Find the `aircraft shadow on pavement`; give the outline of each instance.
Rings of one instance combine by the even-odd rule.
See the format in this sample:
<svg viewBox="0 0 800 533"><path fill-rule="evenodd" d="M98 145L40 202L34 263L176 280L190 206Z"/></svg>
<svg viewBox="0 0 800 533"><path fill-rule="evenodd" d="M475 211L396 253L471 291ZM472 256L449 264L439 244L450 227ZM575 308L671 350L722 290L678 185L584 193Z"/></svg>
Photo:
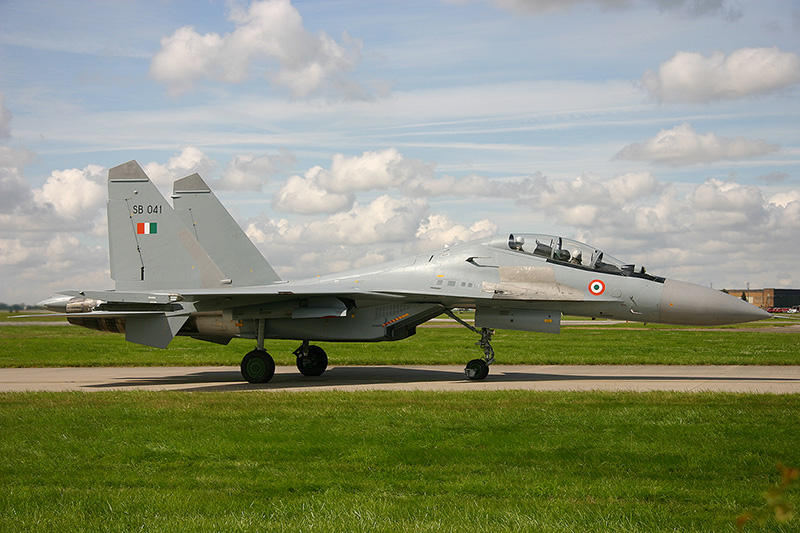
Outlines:
<svg viewBox="0 0 800 533"><path fill-rule="evenodd" d="M239 370L189 372L180 375L154 377L138 376L107 383L91 385L90 388L101 388L144 387L196 384L200 387L179 387L182 391L273 390L304 388L330 388L339 386L417 383L438 382L467 381L462 372L445 369L418 369L402 367L379 367L361 366L359 367L330 367L322 376L312 377L303 376L298 372L278 373L267 383L258 383L252 384L244 381ZM201 386L205 383L218 385Z"/></svg>
<svg viewBox="0 0 800 533"><path fill-rule="evenodd" d="M689 382L693 381L722 383L729 382L800 382L798 379L779 377L707 376L701 375L659 375L655 376L639 375L585 375L529 372L498 372L490 375L483 381L470 381L464 377L463 372L451 369L417 368L378 366L343 366L330 368L320 377L307 377L297 373L277 373L269 383L253 384L245 382L238 370L188 372L171 376L149 377L145 375L131 377L107 383L86 386L99 389L111 388L175 386L175 390L204 392L227 391L302 389L330 389L339 387L448 382L460 382L473 384L479 389L482 383L577 381L617 382L634 381L656 382L663 381Z"/></svg>

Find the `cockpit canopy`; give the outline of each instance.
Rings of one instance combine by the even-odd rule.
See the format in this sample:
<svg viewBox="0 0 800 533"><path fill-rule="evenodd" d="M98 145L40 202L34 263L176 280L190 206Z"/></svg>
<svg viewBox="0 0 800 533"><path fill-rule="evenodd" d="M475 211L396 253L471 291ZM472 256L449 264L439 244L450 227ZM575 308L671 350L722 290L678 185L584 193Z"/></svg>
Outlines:
<svg viewBox="0 0 800 533"><path fill-rule="evenodd" d="M563 263L584 269L619 275L652 278L646 274L644 267L624 263L589 245L571 239L548 235L538 234L510 234L508 241L508 247L513 250L546 258L552 261Z"/></svg>

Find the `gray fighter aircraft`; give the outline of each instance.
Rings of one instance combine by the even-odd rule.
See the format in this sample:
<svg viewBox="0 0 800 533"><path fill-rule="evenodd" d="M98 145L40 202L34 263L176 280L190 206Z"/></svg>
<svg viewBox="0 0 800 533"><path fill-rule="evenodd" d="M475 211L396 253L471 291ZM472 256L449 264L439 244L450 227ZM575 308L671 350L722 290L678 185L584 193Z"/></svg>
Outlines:
<svg viewBox="0 0 800 533"><path fill-rule="evenodd" d="M467 362L465 373L470 380L484 380L495 357L491 342L494 328L559 334L562 313L580 316L687 325L719 325L759 320L772 315L752 305L716 290L650 275L640 266L625 264L586 244L555 236L516 233L459 245L376 266L292 282L281 280L197 173L175 181L171 207L134 160L109 170L108 222L111 276L115 283L114 290L64 291L40 304L51 310L64 313L70 323L97 330L124 333L127 341L164 349L177 334L226 345L233 337L256 339L256 348L245 355L240 365L243 378L252 383L268 382L273 376L276 364L264 348L266 339L294 339L302 342L295 352L299 372L310 377L322 374L328 366L327 354L311 341L396 341L415 334L417 326L444 313L479 335L483 356ZM475 308L474 326L464 321L451 311L455 308Z"/></svg>

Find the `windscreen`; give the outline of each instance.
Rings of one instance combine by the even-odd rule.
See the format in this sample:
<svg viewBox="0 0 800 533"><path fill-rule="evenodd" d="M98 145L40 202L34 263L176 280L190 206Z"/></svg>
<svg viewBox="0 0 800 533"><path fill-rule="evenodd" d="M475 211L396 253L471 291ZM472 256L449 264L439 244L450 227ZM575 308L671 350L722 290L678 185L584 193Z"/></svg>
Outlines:
<svg viewBox="0 0 800 533"><path fill-rule="evenodd" d="M617 274L628 275L634 271L633 265L626 265L617 259L590 245L566 238L556 236L537 234L511 234L507 245L513 250L596 271ZM642 274L645 269L641 269Z"/></svg>

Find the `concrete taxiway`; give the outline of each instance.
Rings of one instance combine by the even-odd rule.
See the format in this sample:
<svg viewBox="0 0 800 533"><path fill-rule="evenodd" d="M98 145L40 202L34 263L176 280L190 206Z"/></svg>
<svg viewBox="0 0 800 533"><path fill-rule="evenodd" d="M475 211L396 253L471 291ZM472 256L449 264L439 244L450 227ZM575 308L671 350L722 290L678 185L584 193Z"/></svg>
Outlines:
<svg viewBox="0 0 800 533"><path fill-rule="evenodd" d="M464 379L463 366L349 366L331 367L320 377L304 377L293 367L278 367L273 380L265 384L250 384L243 381L238 367L106 367L74 368L0 368L0 391L102 391L106 390L267 391L364 390L432 390L445 391L468 390L568 390L643 391L662 390L687 392L714 391L754 393L800 393L800 366L616 366L492 365L489 377L483 381L474 382Z"/></svg>

